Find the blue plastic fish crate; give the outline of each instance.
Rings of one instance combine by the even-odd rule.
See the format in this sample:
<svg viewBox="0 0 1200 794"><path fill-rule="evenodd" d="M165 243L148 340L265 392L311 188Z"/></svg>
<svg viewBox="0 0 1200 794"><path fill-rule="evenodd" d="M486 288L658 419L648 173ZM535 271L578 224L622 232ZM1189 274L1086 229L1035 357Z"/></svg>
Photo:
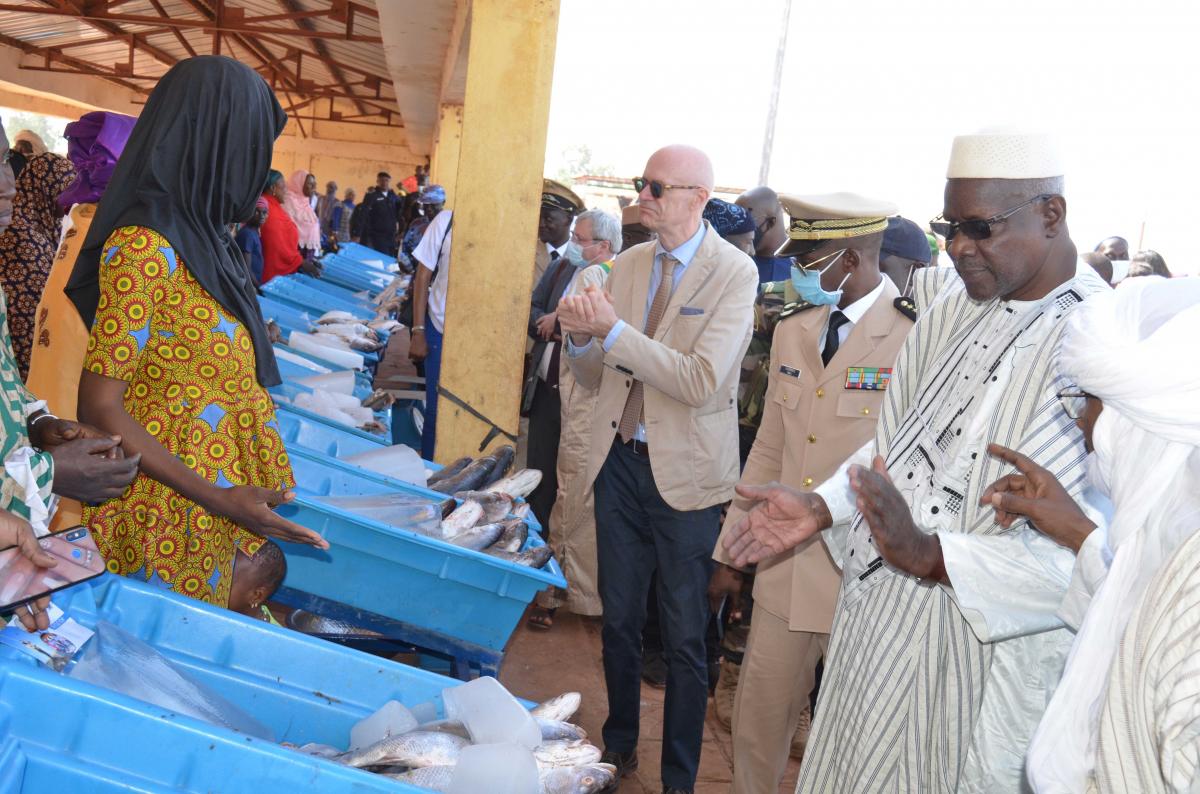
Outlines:
<svg viewBox="0 0 1200 794"><path fill-rule="evenodd" d="M263 293L274 300L319 317L326 312L333 310L346 311L361 319L368 320L374 316L374 311L365 303L360 300L347 300L328 291L314 289L298 281L296 277L277 277L261 287Z"/></svg>
<svg viewBox="0 0 1200 794"><path fill-rule="evenodd" d="M370 262L383 261L385 270L388 266L395 267L396 256L356 243L348 242L339 244L339 254L364 263L368 266L377 266L365 263Z"/></svg>
<svg viewBox="0 0 1200 794"><path fill-rule="evenodd" d="M386 288L394 276L373 268L366 267L362 263L330 253L321 259L322 269L321 282L329 282L356 292L365 291L377 295Z"/></svg>
<svg viewBox="0 0 1200 794"><path fill-rule="evenodd" d="M321 494L366 495L403 491L415 494L434 493L362 470L298 453L292 460L298 495L294 501L277 509L279 514L315 530L331 543L328 551L292 544L282 544L289 560L288 587L494 650L502 650L535 594L549 587L567 587L557 561L553 559L542 569L534 569L362 517L312 498ZM544 545L532 520L527 548Z"/></svg>
<svg viewBox="0 0 1200 794"><path fill-rule="evenodd" d="M374 305L369 298L358 295L363 291L348 288L329 282L322 278L315 278L302 273L296 273L288 277L297 284L320 294L325 295L344 303L358 304L370 312L369 317L374 315Z"/></svg>
<svg viewBox="0 0 1200 794"><path fill-rule="evenodd" d="M415 788L164 710L126 696L51 671L10 648L0 647L0 791L39 794L46 792L233 792L294 794L299 791L344 792L421 792ZM278 740L300 745L310 742L346 746L351 726L392 698L409 706L431 701L441 708L440 692L460 682L428 672L385 660L197 602L145 584L109 575L56 595L55 602L88 627L103 618L144 641L271 729Z"/></svg>
<svg viewBox="0 0 1200 794"><path fill-rule="evenodd" d="M304 410L288 406L276 406L276 417L282 439L288 448L302 448L334 457L345 457L379 449L388 445L387 439L355 429L351 429Z"/></svg>

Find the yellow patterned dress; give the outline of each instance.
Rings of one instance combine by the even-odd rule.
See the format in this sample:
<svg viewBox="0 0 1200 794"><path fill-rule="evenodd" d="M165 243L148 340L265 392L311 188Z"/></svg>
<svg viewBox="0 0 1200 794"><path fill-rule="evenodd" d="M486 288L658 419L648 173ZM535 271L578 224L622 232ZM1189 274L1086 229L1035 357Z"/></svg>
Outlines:
<svg viewBox="0 0 1200 794"><path fill-rule="evenodd" d="M289 459L280 438L272 401L255 377L255 357L249 333L198 283L164 237L148 227L125 227L113 231L103 249L100 271L101 294L84 364L92 373L129 382L124 398L125 410L167 449L202 477L220 486L249 485L276 488L294 485ZM123 496L84 510L84 521L93 531L110 571L146 581L222 607L228 602L235 548L254 555L262 539L223 517L216 516L141 472Z"/></svg>

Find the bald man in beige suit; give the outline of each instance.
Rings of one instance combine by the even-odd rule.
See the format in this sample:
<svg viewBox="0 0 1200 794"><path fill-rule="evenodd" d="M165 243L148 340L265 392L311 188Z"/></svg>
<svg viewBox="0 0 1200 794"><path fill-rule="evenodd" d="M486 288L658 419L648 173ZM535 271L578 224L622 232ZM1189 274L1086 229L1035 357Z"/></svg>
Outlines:
<svg viewBox="0 0 1200 794"><path fill-rule="evenodd" d="M697 773L707 701L705 630L710 617L706 591L712 568L711 551L718 535L720 506L732 498L739 465L736 396L741 360L750 337L758 275L752 260L720 237L700 216L713 188L712 166L704 154L690 147L674 146L655 152L636 181L642 224L658 234L657 242L639 244L616 258L608 284L610 296L596 289L561 301L558 318L570 341L565 357L580 385L598 390L591 428L592 446L584 480L594 482L599 586L603 610L602 646L609 710L604 728L605 762L614 764L622 776L636 768L640 709L641 639L649 581L655 571L668 675L662 739L662 781L666 792L692 792Z"/></svg>
<svg viewBox="0 0 1200 794"><path fill-rule="evenodd" d="M879 254L888 216L896 212L894 205L847 194L802 197L780 196L793 222L779 256L797 256L799 290L789 282L786 303L774 333L762 421L740 481L746 485L776 481L808 491L834 473L843 461L873 437L890 373L902 343L913 323L910 309L891 280L880 275ZM754 612L733 710L734 769L732 791L736 794L775 792L784 773L798 722L801 742L807 738L809 700L817 664L827 648L841 577L819 536L794 550L759 564L753 590ZM736 570L720 541L713 552L718 565L709 591L714 600L739 595L743 573ZM726 530L743 516L743 506L736 500L727 514Z"/></svg>

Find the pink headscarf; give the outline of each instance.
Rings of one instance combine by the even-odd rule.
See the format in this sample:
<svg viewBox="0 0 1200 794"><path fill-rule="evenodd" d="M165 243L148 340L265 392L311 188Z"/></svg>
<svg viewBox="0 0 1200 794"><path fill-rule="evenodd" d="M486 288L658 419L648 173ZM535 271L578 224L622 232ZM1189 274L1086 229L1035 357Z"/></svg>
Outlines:
<svg viewBox="0 0 1200 794"><path fill-rule="evenodd" d="M299 233L299 247L317 252L321 251L321 241L319 221L303 191L304 184L310 174L306 170L300 169L293 173L288 182L284 208L296 225Z"/></svg>

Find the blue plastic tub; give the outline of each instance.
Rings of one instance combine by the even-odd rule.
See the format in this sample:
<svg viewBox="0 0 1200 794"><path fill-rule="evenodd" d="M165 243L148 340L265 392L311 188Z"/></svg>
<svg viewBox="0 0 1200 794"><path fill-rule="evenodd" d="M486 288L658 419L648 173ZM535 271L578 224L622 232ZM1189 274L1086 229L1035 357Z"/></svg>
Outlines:
<svg viewBox="0 0 1200 794"><path fill-rule="evenodd" d="M368 297L358 295L364 291L351 289L328 282L320 278L315 278L302 273L296 273L289 277L289 280L300 286L319 294L328 296L341 302L360 305L374 314L374 305Z"/></svg>
<svg viewBox="0 0 1200 794"><path fill-rule="evenodd" d="M309 450L334 457L344 457L374 450L389 445L384 438L340 425L307 411L290 406L276 406L276 416L281 437L287 447Z"/></svg>
<svg viewBox="0 0 1200 794"><path fill-rule="evenodd" d="M525 610L538 592L549 587L567 587L557 561L552 559L544 569L537 570L362 517L312 498L320 494L365 495L397 492L428 493L411 485L404 485L354 467L333 465L299 453L292 462L298 485L296 500L277 509L281 515L314 530L330 541L330 551L292 544L282 544L290 565L285 586L494 650L502 650ZM532 521L527 547L544 545Z"/></svg>
<svg viewBox="0 0 1200 794"><path fill-rule="evenodd" d="M311 331L319 314L315 316L309 311L300 309L266 296L258 296L258 302L265 321L275 321L284 331L285 335L292 330L307 332Z"/></svg>
<svg viewBox="0 0 1200 794"><path fill-rule="evenodd" d="M339 254L360 261L383 261L385 269L389 266L395 267L396 256L356 243L348 242L339 244Z"/></svg>
<svg viewBox="0 0 1200 794"><path fill-rule="evenodd" d="M386 288L394 276L351 259L332 254L322 258L321 263L323 267L321 281L335 284L356 292L367 291L376 296Z"/></svg>
<svg viewBox="0 0 1200 794"><path fill-rule="evenodd" d="M366 304L358 300L346 300L331 293L314 289L298 282L294 277L279 277L262 286L262 291L269 297L276 301L319 316L331 310L347 311L359 318L368 319L374 316L373 310Z"/></svg>
<svg viewBox="0 0 1200 794"><path fill-rule="evenodd" d="M277 745L156 708L139 701L41 668L33 660L5 647L0 648L0 790L7 792L243 792L292 794L297 791L360 792L423 791L375 775L297 753ZM385 660L197 602L145 584L109 575L56 595L55 601L85 626L106 619L149 644L270 728L278 740L300 745L311 741L345 747L351 726L392 698L408 705L431 701L441 708L440 692L458 681Z"/></svg>

